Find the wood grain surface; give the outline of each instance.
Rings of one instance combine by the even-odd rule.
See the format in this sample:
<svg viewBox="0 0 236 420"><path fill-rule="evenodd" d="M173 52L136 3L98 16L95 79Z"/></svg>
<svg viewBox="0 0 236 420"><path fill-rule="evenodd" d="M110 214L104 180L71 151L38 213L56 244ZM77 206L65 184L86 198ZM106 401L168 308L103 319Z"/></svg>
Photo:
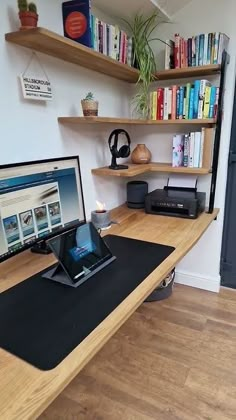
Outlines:
<svg viewBox="0 0 236 420"><path fill-rule="evenodd" d="M218 209L212 214L203 213L197 220L180 219L161 216L146 215L143 211L130 210L124 205L112 211L112 219L118 221L119 225L114 225L109 232L115 234L136 239L173 246L177 249L143 281L83 342L69 354L61 364L51 371L44 372L37 369L1 349L0 350L0 374L1 378L0 385L0 418L10 420L14 419L21 420L37 418L105 344L134 312L170 271L197 242L217 215ZM25 252L1 264L0 273L0 280L1 292L13 286L33 274L52 264L55 259L51 256L44 256L34 255L29 252Z"/></svg>
<svg viewBox="0 0 236 420"><path fill-rule="evenodd" d="M43 414L39 420L68 420L72 419L85 420L232 420L236 418L236 378L235 371L236 349L236 292L231 290L221 290L220 295L180 285L176 285L170 298L162 302L144 303L120 329L103 348Z"/></svg>
<svg viewBox="0 0 236 420"><path fill-rule="evenodd" d="M176 125L190 126L192 125L200 127L205 126L210 126L216 124L216 119L212 118L204 119L190 119L156 120L134 119L127 118L107 117L58 117L58 121L62 124L105 124L141 125L151 126Z"/></svg>

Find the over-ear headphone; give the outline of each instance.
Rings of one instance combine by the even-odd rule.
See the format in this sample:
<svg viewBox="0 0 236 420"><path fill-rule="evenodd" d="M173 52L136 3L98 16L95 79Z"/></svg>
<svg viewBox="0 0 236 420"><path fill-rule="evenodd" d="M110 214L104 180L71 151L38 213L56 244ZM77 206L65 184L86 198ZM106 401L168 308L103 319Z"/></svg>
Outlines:
<svg viewBox="0 0 236 420"><path fill-rule="evenodd" d="M112 162L109 168L112 169L126 169L129 167L125 165L117 165L116 160L118 158L125 158L129 156L130 154L130 148L131 142L129 134L123 129L116 129L110 134L108 142L109 146L112 156ZM127 142L127 144L121 146L118 150L118 144L119 136L120 134L124 134L126 138ZM114 136L114 141L113 139Z"/></svg>

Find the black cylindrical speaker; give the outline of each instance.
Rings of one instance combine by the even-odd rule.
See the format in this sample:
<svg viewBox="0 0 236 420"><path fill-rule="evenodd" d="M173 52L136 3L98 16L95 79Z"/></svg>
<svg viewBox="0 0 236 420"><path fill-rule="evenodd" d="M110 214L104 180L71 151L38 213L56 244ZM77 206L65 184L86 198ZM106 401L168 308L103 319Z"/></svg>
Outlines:
<svg viewBox="0 0 236 420"><path fill-rule="evenodd" d="M127 183L127 206L130 208L134 208L138 209L146 207L145 206L145 197L148 192L148 183L144 181L132 181Z"/></svg>

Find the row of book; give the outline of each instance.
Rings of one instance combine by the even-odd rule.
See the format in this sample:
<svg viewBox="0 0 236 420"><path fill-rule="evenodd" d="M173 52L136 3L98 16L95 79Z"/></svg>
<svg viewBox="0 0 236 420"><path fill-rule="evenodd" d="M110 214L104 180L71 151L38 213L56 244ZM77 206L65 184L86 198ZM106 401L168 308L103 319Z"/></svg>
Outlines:
<svg viewBox="0 0 236 420"><path fill-rule="evenodd" d="M203 157L204 145L205 129L203 128L201 132L193 132L186 134L178 134L173 137L173 144L172 165L174 167L182 167L203 168Z"/></svg>
<svg viewBox="0 0 236 420"><path fill-rule="evenodd" d="M185 39L178 34L175 34L175 40L166 40L165 59L165 69L180 68L200 66L215 64L221 64L223 51L228 49L229 37L222 33L217 32L211 33L202 34Z"/></svg>
<svg viewBox="0 0 236 420"><path fill-rule="evenodd" d="M170 87L160 88L150 93L149 118L153 120L164 120L187 119L202 119L215 118L217 117L219 93L219 88L215 86L212 86L210 82L206 80L196 80L193 84L189 83L183 86L177 86L175 85Z"/></svg>
<svg viewBox="0 0 236 420"><path fill-rule="evenodd" d="M91 15L91 46L94 50L106 55L120 62L125 64L132 65L132 55L133 46L132 48L133 41L132 37L130 37L122 30L116 25L111 25L106 23Z"/></svg>
<svg viewBox="0 0 236 420"><path fill-rule="evenodd" d="M133 57L133 39L130 37L116 25L111 25L100 20L91 13L90 0L73 0L62 3L64 31L64 35L73 40L97 51L125 64L132 65Z"/></svg>

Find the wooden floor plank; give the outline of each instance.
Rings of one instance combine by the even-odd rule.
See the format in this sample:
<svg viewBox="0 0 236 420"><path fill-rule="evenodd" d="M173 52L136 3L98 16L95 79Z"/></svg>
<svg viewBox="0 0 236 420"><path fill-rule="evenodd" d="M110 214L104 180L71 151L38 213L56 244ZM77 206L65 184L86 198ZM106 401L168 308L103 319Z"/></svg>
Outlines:
<svg viewBox="0 0 236 420"><path fill-rule="evenodd" d="M81 420L223 420L236 420L236 293L228 291L217 294L177 285L171 298L162 302L144 303L64 391L41 416L40 420L76 419Z"/></svg>

